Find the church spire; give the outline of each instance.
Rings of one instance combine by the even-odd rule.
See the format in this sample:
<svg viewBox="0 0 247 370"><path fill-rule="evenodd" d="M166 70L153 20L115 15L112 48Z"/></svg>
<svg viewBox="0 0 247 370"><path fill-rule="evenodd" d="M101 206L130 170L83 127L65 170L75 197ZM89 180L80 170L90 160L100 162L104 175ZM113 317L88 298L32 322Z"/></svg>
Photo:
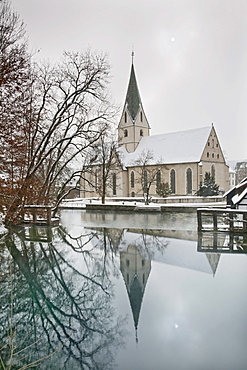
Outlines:
<svg viewBox="0 0 247 370"><path fill-rule="evenodd" d="M150 128L148 121L144 112L143 106L141 100L136 78L134 66L134 52L133 50L131 56L132 58L131 69L127 92L122 114L120 120L118 127L118 141L120 146L124 145L127 151L130 152L136 151L135 150L143 136L149 136Z"/></svg>
<svg viewBox="0 0 247 370"><path fill-rule="evenodd" d="M128 88L127 91L126 100L127 108L133 120L134 121L141 105L141 100L137 84L134 67L133 60L133 51L132 54L132 60L131 71Z"/></svg>

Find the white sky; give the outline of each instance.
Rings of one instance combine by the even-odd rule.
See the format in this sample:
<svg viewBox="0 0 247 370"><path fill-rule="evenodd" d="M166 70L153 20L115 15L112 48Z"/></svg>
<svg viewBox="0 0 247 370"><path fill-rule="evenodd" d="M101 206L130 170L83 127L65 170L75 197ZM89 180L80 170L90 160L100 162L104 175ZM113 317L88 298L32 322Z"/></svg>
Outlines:
<svg viewBox="0 0 247 370"><path fill-rule="evenodd" d="M134 64L142 102L151 127L151 134L156 134L207 126L213 122L226 158L243 160L247 158L247 4L247 0L41 0L12 0L13 7L20 15L26 24L30 48L33 52L40 50L36 57L42 59L59 60L64 50L83 51L89 47L93 50L108 52L112 78L110 88L114 101L122 107L124 102L130 73L132 46L135 53Z"/></svg>

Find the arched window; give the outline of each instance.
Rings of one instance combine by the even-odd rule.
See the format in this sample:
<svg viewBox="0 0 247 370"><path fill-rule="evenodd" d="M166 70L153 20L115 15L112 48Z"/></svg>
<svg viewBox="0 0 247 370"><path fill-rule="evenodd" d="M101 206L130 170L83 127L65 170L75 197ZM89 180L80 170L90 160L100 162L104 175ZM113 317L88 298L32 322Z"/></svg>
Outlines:
<svg viewBox="0 0 247 370"><path fill-rule="evenodd" d="M130 182L131 184L131 188L134 188L135 184L135 182L134 171L131 171Z"/></svg>
<svg viewBox="0 0 247 370"><path fill-rule="evenodd" d="M135 197L135 192L131 192L131 197Z"/></svg>
<svg viewBox="0 0 247 370"><path fill-rule="evenodd" d="M116 190L117 186L116 181L116 173L113 173L112 179L113 183L113 195L116 195Z"/></svg>
<svg viewBox="0 0 247 370"><path fill-rule="evenodd" d="M161 183L161 172L158 168L156 175L156 189L158 189L160 187Z"/></svg>
<svg viewBox="0 0 247 370"><path fill-rule="evenodd" d="M188 168L186 172L186 190L187 194L192 194L192 172L191 168Z"/></svg>
<svg viewBox="0 0 247 370"><path fill-rule="evenodd" d="M143 131L144 130L140 129L140 134L141 138L143 135Z"/></svg>
<svg viewBox="0 0 247 370"><path fill-rule="evenodd" d="M148 174L146 170L144 170L143 175L143 188L145 194L147 192L148 180Z"/></svg>
<svg viewBox="0 0 247 370"><path fill-rule="evenodd" d="M173 168L170 172L170 185L172 193L175 194L176 192L176 180L175 176L176 174L174 169Z"/></svg>
<svg viewBox="0 0 247 370"><path fill-rule="evenodd" d="M126 128L124 131L124 137L128 137L128 130Z"/></svg>
<svg viewBox="0 0 247 370"><path fill-rule="evenodd" d="M124 118L125 123L127 123L127 113L125 111Z"/></svg>
<svg viewBox="0 0 247 370"><path fill-rule="evenodd" d="M215 180L215 167L213 164L211 167L211 175Z"/></svg>
<svg viewBox="0 0 247 370"><path fill-rule="evenodd" d="M96 171L95 176L95 190L98 191L98 174Z"/></svg>

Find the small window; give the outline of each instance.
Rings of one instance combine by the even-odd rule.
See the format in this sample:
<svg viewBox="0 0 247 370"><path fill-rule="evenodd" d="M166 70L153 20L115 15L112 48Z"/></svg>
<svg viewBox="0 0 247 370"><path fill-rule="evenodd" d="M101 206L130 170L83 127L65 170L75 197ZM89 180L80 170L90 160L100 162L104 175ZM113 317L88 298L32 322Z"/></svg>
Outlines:
<svg viewBox="0 0 247 370"><path fill-rule="evenodd" d="M131 192L131 197L135 197L135 192Z"/></svg>
<svg viewBox="0 0 247 370"><path fill-rule="evenodd" d="M141 138L143 135L143 130L141 128L140 133Z"/></svg>
<svg viewBox="0 0 247 370"><path fill-rule="evenodd" d="M210 146L210 142L208 142L208 146Z"/></svg>
<svg viewBox="0 0 247 370"><path fill-rule="evenodd" d="M145 266L145 260L142 260L142 266Z"/></svg>
<svg viewBox="0 0 247 370"><path fill-rule="evenodd" d="M212 153L212 158L214 158L214 153Z"/></svg>
<svg viewBox="0 0 247 370"><path fill-rule="evenodd" d="M219 145L217 142L216 145L217 149Z"/></svg>
<svg viewBox="0 0 247 370"><path fill-rule="evenodd" d="M128 130L126 128L124 131L124 137L128 137Z"/></svg>
<svg viewBox="0 0 247 370"><path fill-rule="evenodd" d="M143 121L143 115L141 110L140 115L140 119L142 123Z"/></svg>
<svg viewBox="0 0 247 370"><path fill-rule="evenodd" d="M126 266L129 267L130 265L130 260L126 259Z"/></svg>
<svg viewBox="0 0 247 370"><path fill-rule="evenodd" d="M212 148L214 148L214 139L212 139Z"/></svg>
<svg viewBox="0 0 247 370"><path fill-rule="evenodd" d="M207 158L209 158L209 152L207 152Z"/></svg>

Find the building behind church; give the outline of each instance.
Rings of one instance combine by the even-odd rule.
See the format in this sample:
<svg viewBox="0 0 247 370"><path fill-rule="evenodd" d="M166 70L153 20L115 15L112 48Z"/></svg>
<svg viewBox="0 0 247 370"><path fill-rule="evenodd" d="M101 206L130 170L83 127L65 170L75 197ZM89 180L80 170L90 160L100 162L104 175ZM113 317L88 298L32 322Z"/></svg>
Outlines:
<svg viewBox="0 0 247 370"><path fill-rule="evenodd" d="M160 184L168 184L172 195L180 196L195 195L204 179L205 173L209 172L213 175L221 193L229 190L229 168L226 163L214 125L205 127L157 135L150 135L150 127L141 99L137 83L134 66L132 61L130 77L125 101L118 128L118 145L114 153L117 158L115 167L110 172L106 195L120 197L141 197L145 191L143 184L150 182L149 196L156 196ZM102 168L100 162L92 164L88 170L83 174L84 180L81 181L81 197L100 196L98 192Z"/></svg>

